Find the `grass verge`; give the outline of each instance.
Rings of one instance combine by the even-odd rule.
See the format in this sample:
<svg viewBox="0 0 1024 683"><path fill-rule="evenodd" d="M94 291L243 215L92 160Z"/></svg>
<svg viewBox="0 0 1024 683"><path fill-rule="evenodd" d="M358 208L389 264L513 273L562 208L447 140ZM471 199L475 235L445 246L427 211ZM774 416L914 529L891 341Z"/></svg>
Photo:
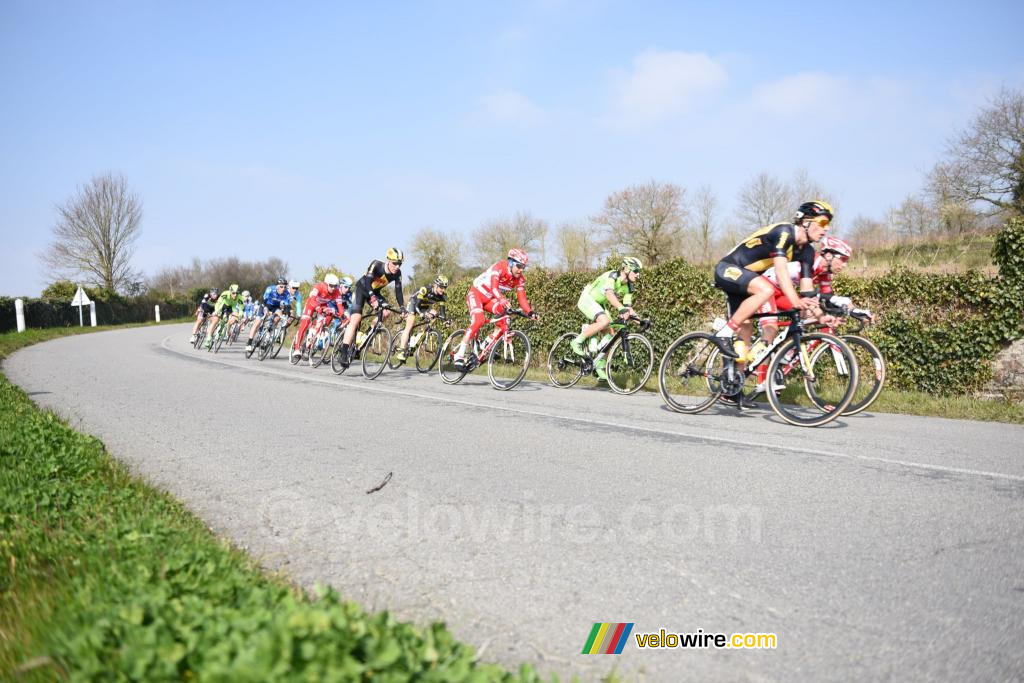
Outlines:
<svg viewBox="0 0 1024 683"><path fill-rule="evenodd" d="M198 678L227 681L312 680L535 681L539 676L526 664L516 673L476 661L473 649L456 641L441 623L421 629L396 621L387 613L370 615L327 588L311 598L280 577L266 575L251 559L214 537L200 521L169 496L138 481L107 454L101 441L73 430L51 413L39 410L22 391L0 375L0 527L0 680L107 679L157 680ZM0 359L17 348L49 338L101 328L64 328L0 336Z"/></svg>

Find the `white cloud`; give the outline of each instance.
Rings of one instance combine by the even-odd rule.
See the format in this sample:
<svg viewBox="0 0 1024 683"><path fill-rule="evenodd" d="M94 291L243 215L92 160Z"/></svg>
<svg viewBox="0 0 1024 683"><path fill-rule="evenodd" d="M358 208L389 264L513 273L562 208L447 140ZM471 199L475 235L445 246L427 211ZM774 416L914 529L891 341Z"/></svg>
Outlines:
<svg viewBox="0 0 1024 683"><path fill-rule="evenodd" d="M766 83L756 88L753 94L754 107L761 112L780 117L806 117L810 111L817 117L824 115L834 116L841 113L851 101L851 86L845 79L820 72L804 72Z"/></svg>
<svg viewBox="0 0 1024 683"><path fill-rule="evenodd" d="M718 61L704 53L648 50L633 58L632 71L616 70L612 75L616 120L631 123L653 123L682 113L690 109L702 98L713 92L727 80L728 76L725 68Z"/></svg>
<svg viewBox="0 0 1024 683"><path fill-rule="evenodd" d="M480 99L480 112L484 118L496 123L527 127L539 124L546 118L544 111L523 94L513 90L501 90L487 94Z"/></svg>

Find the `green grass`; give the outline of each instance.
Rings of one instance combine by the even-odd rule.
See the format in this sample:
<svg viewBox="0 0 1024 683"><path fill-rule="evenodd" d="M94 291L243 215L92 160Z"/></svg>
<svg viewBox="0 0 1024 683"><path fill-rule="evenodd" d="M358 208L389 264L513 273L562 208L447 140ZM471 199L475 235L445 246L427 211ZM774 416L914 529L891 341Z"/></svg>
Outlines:
<svg viewBox="0 0 1024 683"><path fill-rule="evenodd" d="M422 628L396 622L388 613L370 615L329 589L309 597L280 576L266 575L250 558L213 536L201 522L174 499L138 481L108 455L99 440L72 430L53 414L37 409L23 392L0 375L0 525L0 680L107 679L159 680L201 678L226 681L311 680L537 681L538 675L526 664L516 673L476 661L473 649L456 641L441 623ZM66 328L0 336L0 355L27 344L88 329Z"/></svg>

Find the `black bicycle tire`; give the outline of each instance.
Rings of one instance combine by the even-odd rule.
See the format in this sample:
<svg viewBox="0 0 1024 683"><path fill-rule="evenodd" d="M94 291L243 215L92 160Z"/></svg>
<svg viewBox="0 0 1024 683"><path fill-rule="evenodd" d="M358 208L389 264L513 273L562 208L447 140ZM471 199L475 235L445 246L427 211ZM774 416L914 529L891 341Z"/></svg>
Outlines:
<svg viewBox="0 0 1024 683"><path fill-rule="evenodd" d="M424 333L417 346L414 355L417 370L421 373L429 373L437 363L440 357L443 340L441 334L436 330L431 329ZM422 356L430 354L430 362L425 367L421 361ZM427 349L429 345L428 339L432 339L434 345L435 351L431 353Z"/></svg>
<svg viewBox="0 0 1024 683"><path fill-rule="evenodd" d="M440 359L438 363L439 374L443 382L450 385L459 384L465 377L468 371L464 368L460 369L446 377L444 359L446 354L454 354L451 348L453 340L459 335L463 338L468 330L462 329L453 332L447 337L441 348ZM466 353L472 353L471 349Z"/></svg>
<svg viewBox="0 0 1024 683"><path fill-rule="evenodd" d="M553 365L557 362L561 362L569 354L575 354L569 345L565 344L568 354L561 351L555 352L564 341L570 343L577 335L572 332L568 332L558 337L552 345L548 354L546 367L548 378L552 385L558 388L569 388L576 385L582 378L584 374L582 364L583 358L579 356L580 364L572 363L575 369L575 373L571 381L565 383L561 383L555 378Z"/></svg>
<svg viewBox="0 0 1024 683"><path fill-rule="evenodd" d="M645 386L654 370L655 358L652 344L645 336L639 333L630 333L623 337L618 338L608 352L607 369L609 387L616 393L622 395L630 395L635 393ZM631 344L635 343L646 348L649 361L643 380L634 388L630 390L622 389L616 386L612 378L611 368L613 364L613 356L623 348L625 339Z"/></svg>
<svg viewBox="0 0 1024 683"><path fill-rule="evenodd" d="M858 372L856 359L843 341L836 336L824 333L816 332L802 335L801 340L807 343L817 341L833 344L840 348L851 369L851 378L843 398L828 409L822 407L811 398L811 393L805 374L803 381L808 398L823 411L819 417L811 419L800 418L788 411L779 394L769 388L767 392L768 401L775 413L786 422L794 426L809 427L821 426L838 418L846 408L853 397L856 390ZM783 343L773 356L767 370L767 378L770 383L777 370L781 370L781 364L789 362L790 351L796 351L796 362L802 362L794 337Z"/></svg>
<svg viewBox="0 0 1024 683"><path fill-rule="evenodd" d="M391 332L385 327L381 326L371 332L361 349L362 352L361 365L363 376L371 380L379 377L387 365L389 359L391 346ZM383 335L387 337L385 356L376 370L368 370L367 361L370 355L367 351L379 335Z"/></svg>
<svg viewBox="0 0 1024 683"><path fill-rule="evenodd" d="M705 383L709 396L707 400L699 403L695 406L684 406L672 398L668 389L665 378L666 371L669 367L669 360L674 352L687 341L701 340L716 347L712 335L704 332L691 332L682 335L672 342L666 350L659 364L658 377L659 392L664 402L669 409L683 414L697 414L706 410L716 403L721 395L721 391L715 391Z"/></svg>
<svg viewBox="0 0 1024 683"><path fill-rule="evenodd" d="M522 381L527 373L532 355L532 346L528 337L522 330L512 330L508 334L524 342L526 351L522 368L511 382L507 384L499 383L494 376L494 360L499 349L503 347L504 341L499 339L492 347L488 355L487 363L488 369L488 377L490 382L494 388L503 391L508 391L519 385Z"/></svg>

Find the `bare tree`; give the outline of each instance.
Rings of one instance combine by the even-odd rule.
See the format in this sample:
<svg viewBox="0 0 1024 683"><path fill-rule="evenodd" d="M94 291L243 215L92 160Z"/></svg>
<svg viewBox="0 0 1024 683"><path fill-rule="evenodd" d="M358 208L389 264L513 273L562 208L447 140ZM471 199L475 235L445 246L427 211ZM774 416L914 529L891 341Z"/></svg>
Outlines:
<svg viewBox="0 0 1024 683"><path fill-rule="evenodd" d="M645 261L645 265L654 265L680 255L687 217L684 188L671 183L662 183L652 180L643 185L636 185L614 193L605 200L603 211L590 220L605 230L609 245L619 253L637 256Z"/></svg>
<svg viewBox="0 0 1024 683"><path fill-rule="evenodd" d="M792 191L786 183L763 170L741 188L738 198L737 218L749 228L757 228L790 219L795 208Z"/></svg>
<svg viewBox="0 0 1024 683"><path fill-rule="evenodd" d="M980 204L989 207L987 213L1015 212L1019 214L1024 213L1024 92L1004 89L975 118L967 129L947 145L946 160L936 165L931 172L928 182L932 188L940 188L951 200L968 204Z"/></svg>
<svg viewBox="0 0 1024 683"><path fill-rule="evenodd" d="M888 211L887 220L890 229L893 233L912 238L918 238L935 231L938 220L935 209L927 202L920 198L912 195L907 197L899 206Z"/></svg>
<svg viewBox="0 0 1024 683"><path fill-rule="evenodd" d="M849 223L850 227L848 232L841 236L854 244L857 249L880 246L892 241L892 234L885 223L859 214Z"/></svg>
<svg viewBox="0 0 1024 683"><path fill-rule="evenodd" d="M244 289L260 291L279 277L287 276L288 265L278 257L272 257L262 261L243 261L234 256L202 262L196 257L189 266L178 266L166 267L156 272L148 281L149 288L154 291L165 292L173 296L200 287L226 288L230 284L238 284Z"/></svg>
<svg viewBox="0 0 1024 683"><path fill-rule="evenodd" d="M555 237L562 259L562 263L567 270L587 270L596 267L597 261L604 249L603 241L597 230L592 226L582 224L566 223L558 228Z"/></svg>
<svg viewBox="0 0 1024 683"><path fill-rule="evenodd" d="M109 291L127 291L143 277L131 269L131 259L135 250L135 243L141 232L142 204L138 196L129 190L122 176L108 173L93 177L87 185L79 187L77 194L62 205L57 205L58 219L52 230L54 240L40 256L41 262L61 276L72 278L84 277L88 282Z"/></svg>
<svg viewBox="0 0 1024 683"><path fill-rule="evenodd" d="M444 232L428 227L420 230L413 236L410 253L415 261L413 269L413 282L425 283L440 274L445 274L452 278L460 272L463 246L461 236L454 232Z"/></svg>
<svg viewBox="0 0 1024 683"><path fill-rule="evenodd" d="M479 265L489 264L495 260L504 257L511 248L520 248L528 252L535 258L535 262L544 262L548 223L542 219L535 218L528 212L517 212L511 220L503 218L486 222L472 232L471 239L474 253Z"/></svg>
<svg viewBox="0 0 1024 683"><path fill-rule="evenodd" d="M794 212L796 207L803 202L815 200L827 200L833 207L837 206L833 194L828 192L823 186L811 177L806 169L802 168L796 171L789 186L790 192L790 198L793 205L789 209Z"/></svg>
<svg viewBox="0 0 1024 683"><path fill-rule="evenodd" d="M694 199L695 219L695 224L699 254L694 255L694 260L699 260L703 263L709 262L711 258L711 251L714 234L714 221L719 201L709 186L704 185L697 192Z"/></svg>

